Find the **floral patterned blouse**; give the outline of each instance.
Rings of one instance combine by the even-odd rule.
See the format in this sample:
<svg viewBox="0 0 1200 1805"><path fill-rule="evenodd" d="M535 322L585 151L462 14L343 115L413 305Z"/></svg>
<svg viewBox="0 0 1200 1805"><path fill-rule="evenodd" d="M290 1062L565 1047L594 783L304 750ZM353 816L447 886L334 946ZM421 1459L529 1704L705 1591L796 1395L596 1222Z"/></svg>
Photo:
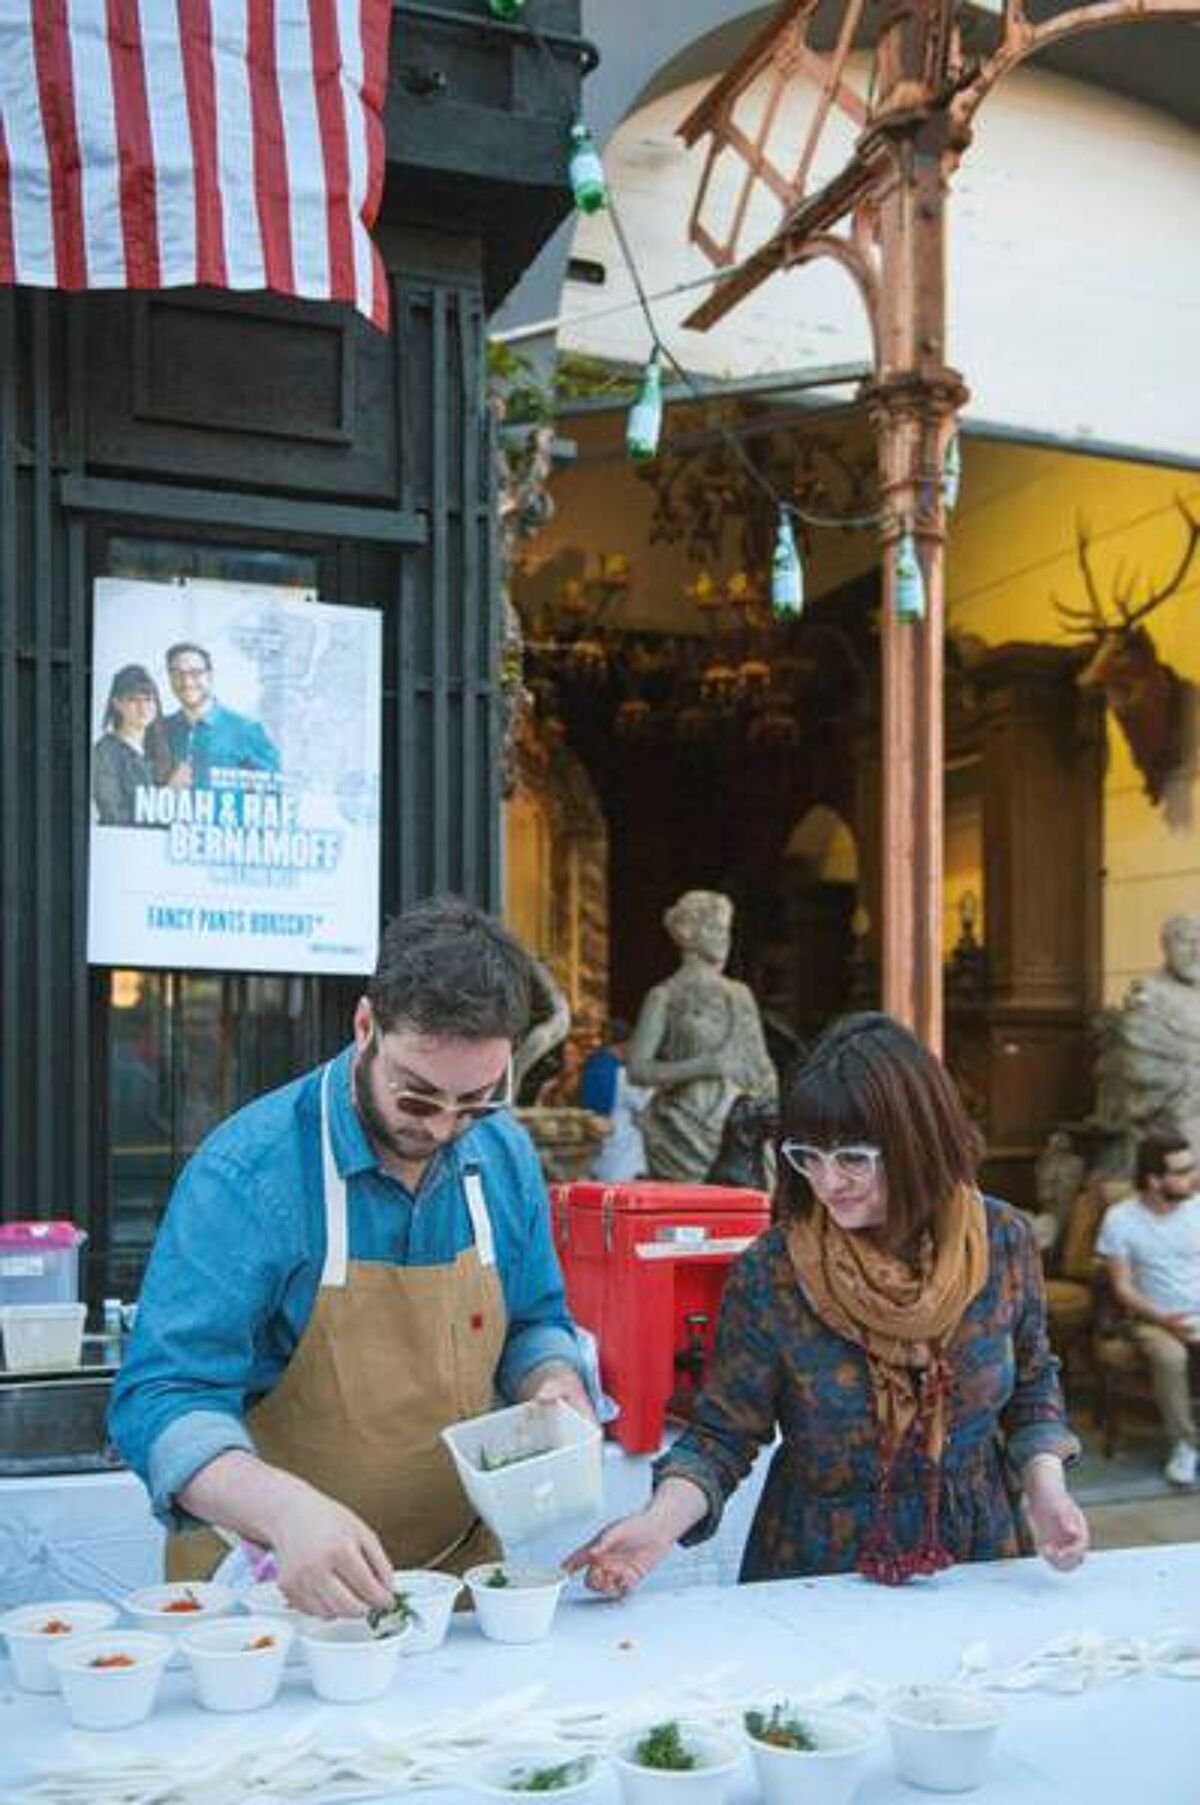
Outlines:
<svg viewBox="0 0 1200 1805"><path fill-rule="evenodd" d="M813 1311L796 1277L781 1226L767 1230L734 1264L725 1289L713 1359L691 1426L655 1464L655 1484L670 1474L687 1478L704 1490L710 1511L683 1539L689 1545L715 1533L726 1500L748 1473L760 1447L779 1437L739 1571L741 1581L852 1571L870 1525L880 1464L864 1353L829 1329ZM947 1350L952 1379L939 1508L940 1540L954 1561L989 1560L1030 1551L1016 1508L1017 1476L1032 1455L1047 1452L1072 1460L1080 1446L1066 1424L1056 1361L1048 1345L1041 1265L1027 1218L1007 1204L985 1198L989 1247L988 1281L968 1308ZM924 1459L915 1451L900 1458L892 1483L891 1522L899 1546L916 1546L922 1529Z"/></svg>

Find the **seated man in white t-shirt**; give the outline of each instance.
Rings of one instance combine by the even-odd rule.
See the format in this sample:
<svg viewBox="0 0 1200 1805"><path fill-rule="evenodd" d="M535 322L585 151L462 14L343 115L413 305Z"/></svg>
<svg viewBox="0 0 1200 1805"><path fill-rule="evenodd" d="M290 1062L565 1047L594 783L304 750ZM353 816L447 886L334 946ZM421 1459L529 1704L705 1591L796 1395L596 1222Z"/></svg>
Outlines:
<svg viewBox="0 0 1200 1805"><path fill-rule="evenodd" d="M1173 1484L1191 1486L1197 1479L1197 1432L1189 1385L1189 1344L1200 1342L1200 1197L1196 1193L1196 1162L1187 1138L1175 1132L1149 1133L1139 1144L1135 1168L1136 1195L1109 1208L1097 1239L1097 1253L1105 1258L1115 1297L1133 1318L1132 1332L1151 1363L1157 1402L1172 1445L1164 1476Z"/></svg>

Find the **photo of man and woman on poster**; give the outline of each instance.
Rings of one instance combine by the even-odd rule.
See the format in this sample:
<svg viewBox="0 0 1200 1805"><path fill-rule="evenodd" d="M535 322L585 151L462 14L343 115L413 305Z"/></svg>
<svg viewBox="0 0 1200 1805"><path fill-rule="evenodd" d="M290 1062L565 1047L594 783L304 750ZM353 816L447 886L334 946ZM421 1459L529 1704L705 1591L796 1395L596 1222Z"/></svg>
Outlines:
<svg viewBox="0 0 1200 1805"><path fill-rule="evenodd" d="M324 603L309 592L272 585L200 580L171 583L104 577L94 587L89 920L89 959L99 964L283 971L366 971L373 965L378 925L380 740L382 708L381 623L378 611Z"/></svg>

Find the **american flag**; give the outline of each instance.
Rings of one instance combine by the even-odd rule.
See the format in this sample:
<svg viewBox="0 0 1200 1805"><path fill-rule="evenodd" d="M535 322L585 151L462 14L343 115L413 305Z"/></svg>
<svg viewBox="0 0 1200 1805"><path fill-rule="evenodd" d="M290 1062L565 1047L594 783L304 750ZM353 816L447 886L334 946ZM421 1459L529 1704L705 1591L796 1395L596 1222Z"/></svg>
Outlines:
<svg viewBox="0 0 1200 1805"><path fill-rule="evenodd" d="M383 110L391 0L0 0L0 283L60 288L161 288L194 284L347 301L382 328L387 322L385 274L368 232L379 208L384 174Z"/></svg>

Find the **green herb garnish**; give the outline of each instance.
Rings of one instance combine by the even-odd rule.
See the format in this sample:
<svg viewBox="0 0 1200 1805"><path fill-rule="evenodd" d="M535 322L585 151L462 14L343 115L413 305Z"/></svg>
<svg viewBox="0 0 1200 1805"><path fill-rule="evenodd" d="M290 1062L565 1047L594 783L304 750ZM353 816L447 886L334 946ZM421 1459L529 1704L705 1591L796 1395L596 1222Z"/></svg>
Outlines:
<svg viewBox="0 0 1200 1805"><path fill-rule="evenodd" d="M671 1771L689 1771L697 1767L697 1757L683 1746L677 1721L671 1721L653 1727L634 1748L634 1761L647 1768Z"/></svg>
<svg viewBox="0 0 1200 1805"><path fill-rule="evenodd" d="M506 1785L511 1791L538 1793L559 1790L582 1782L589 1776L592 1764L590 1757L581 1757L556 1765L530 1769L514 1768Z"/></svg>
<svg viewBox="0 0 1200 1805"><path fill-rule="evenodd" d="M489 1454L487 1448L480 1449L478 1465L484 1473L498 1471L538 1457L547 1450L541 1449L530 1449L501 1454Z"/></svg>
<svg viewBox="0 0 1200 1805"><path fill-rule="evenodd" d="M783 1705L775 1704L768 1715L756 1710L746 1711L743 1721L748 1734L757 1741L779 1749L811 1752L817 1749L816 1741L799 1720L784 1713Z"/></svg>
<svg viewBox="0 0 1200 1805"><path fill-rule="evenodd" d="M412 1605L406 1592L395 1589L392 1604L385 1606L372 1607L367 1614L367 1626L377 1638L385 1638L399 1634L409 1624L419 1625L421 1621L419 1614Z"/></svg>
<svg viewBox="0 0 1200 1805"><path fill-rule="evenodd" d="M483 1583L489 1588L499 1589L509 1587L511 1582L509 1577L502 1567L495 1567Z"/></svg>

